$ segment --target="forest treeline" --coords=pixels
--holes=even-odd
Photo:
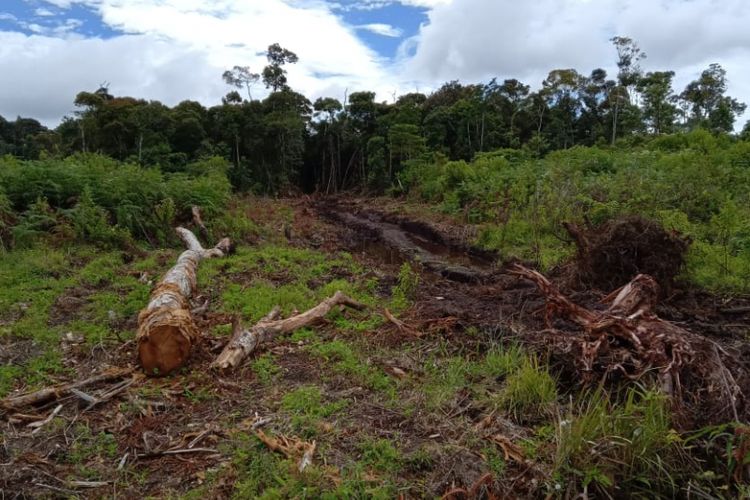
[[[430,94],[408,93],[389,103],[378,101],[374,92],[360,91],[349,93],[343,102],[330,96],[312,101],[290,87],[285,68],[299,59],[294,53],[273,43],[267,50],[268,65],[255,74],[249,67],[237,66],[221,75],[231,89],[217,106],[207,107],[195,101],[184,101],[171,108],[159,102],[110,94],[107,84],[92,92],[80,92],[75,98],[76,112],[54,129],[48,129],[32,118],[0,119],[0,155],[9,154],[22,159],[62,158],[79,153],[98,153],[130,164],[159,167],[163,173],[184,172],[192,162],[219,155],[232,164],[227,174],[234,190],[275,193],[291,188],[328,193],[355,188],[379,193],[392,185],[409,160],[470,160],[479,154],[505,148],[518,149],[536,157],[575,146],[633,145],[657,136],[703,128],[715,134],[730,134],[746,105],[727,95],[727,73],[719,64],[712,64],[680,92],[673,88],[674,71],[643,72],[639,63],[647,56],[631,38],[614,37],[618,74],[609,76],[602,68],[586,74],[573,69],[553,69],[537,91],[517,79],[496,80],[481,84],[447,83]],[[261,84],[269,91],[264,99],[253,98],[254,89]],[[741,135],[750,136],[748,124]]]

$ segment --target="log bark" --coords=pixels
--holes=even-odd
[[[147,375],[165,375],[184,364],[190,354],[193,344],[199,339],[199,333],[194,323],[190,310],[189,300],[196,289],[196,271],[199,264],[203,259],[226,256],[230,251],[230,243],[226,237],[213,248],[205,250],[191,231],[178,226],[176,230],[185,243],[188,249],[180,255],[175,266],[167,272],[152,293],[148,305],[139,313],[137,339],[139,361]]]
[[[289,333],[308,325],[324,317],[334,307],[340,305],[347,306],[358,310],[365,309],[364,305],[350,298],[338,290],[333,296],[325,300],[310,310],[286,319],[278,319],[280,315],[280,310],[277,306],[271,312],[252,327],[248,329],[243,328],[238,318],[233,321],[233,333],[231,339],[220,354],[212,364],[213,368],[224,370],[236,367],[261,344],[270,340],[278,334]]]

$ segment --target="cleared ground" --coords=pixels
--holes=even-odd
[[[647,387],[617,388],[583,394],[571,366],[547,352],[532,333],[543,330],[543,300],[535,286],[504,271],[502,257],[471,249],[472,229],[420,209],[381,200],[304,201],[252,199],[239,201],[232,209],[244,229],[234,255],[201,263],[197,304],[209,300],[209,307],[198,319],[204,338],[180,373],[164,378],[142,378],[112,400],[83,412],[76,398],[65,398],[59,415],[36,432],[27,425],[57,406],[30,409],[28,419],[6,415],[0,451],[0,487],[7,498],[81,496],[218,498],[222,497],[413,497],[560,496],[583,490],[670,494],[669,483],[694,484],[698,492],[735,494],[742,485],[726,474],[743,468],[715,449],[736,451],[748,442],[731,428],[719,425],[730,406],[678,427],[670,415],[669,404]],[[17,251],[5,256],[1,266],[6,286],[0,293],[0,392],[5,395],[89,376],[106,368],[133,365],[136,318],[154,284],[181,251],[176,248],[140,255],[101,252],[91,248]],[[313,306],[339,289],[370,307],[365,311],[335,311],[322,323],[265,345],[235,372],[216,374],[208,366],[226,342],[234,314],[250,325],[279,304],[285,316]],[[712,338],[747,365],[748,301],[676,289],[659,310],[661,316]],[[311,466],[299,473],[297,459],[270,450],[255,434],[259,428],[268,435],[317,443]],[[594,304],[605,295],[597,291],[570,292],[581,303]],[[163,452],[200,448],[204,451],[167,454]],[[94,395],[107,391],[106,384],[89,391]],[[708,433],[689,441],[699,428]],[[399,320],[387,320],[386,309]]]

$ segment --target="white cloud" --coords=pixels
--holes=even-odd
[[[162,99],[172,104],[188,97],[210,103],[223,89],[218,77],[218,68],[212,67],[206,56],[183,45],[169,43],[152,36],[124,36],[109,40],[74,38],[66,39],[16,33],[0,32],[0,87],[9,91],[0,93],[0,114],[12,118],[19,114],[36,118],[53,125],[60,117],[73,111],[73,99],[80,90],[95,90],[102,81],[112,82],[112,92]],[[190,96],[183,92],[189,88]]]
[[[0,115],[11,116],[18,114],[39,117],[52,124],[72,108],[72,99],[78,91],[95,89],[101,81],[110,81],[112,93],[160,100],[170,105],[185,99],[195,99],[207,105],[217,104],[229,88],[221,81],[221,72],[235,65],[248,65],[258,73],[267,62],[263,53],[269,44],[276,42],[298,54],[300,63],[288,67],[290,84],[311,98],[329,94],[342,100],[346,92],[366,89],[379,91],[384,96],[399,87],[386,70],[384,61],[358,38],[354,27],[348,26],[324,4],[315,0],[256,0],[252,2],[220,0],[210,3],[193,0],[78,0],[99,13],[107,26],[128,34],[109,39],[86,39],[73,33],[53,32],[43,26],[28,27],[37,35],[28,36],[18,33],[0,32],[0,104]],[[261,88],[256,88],[253,96],[261,95]]]
[[[369,23],[371,24],[358,25],[356,28],[368,31],[382,36],[391,37],[397,38],[402,36],[403,31],[391,25],[383,23]]]
[[[46,8],[38,8],[34,10],[34,14],[37,16],[42,17],[48,17],[55,16],[54,12]]]
[[[62,9],[66,9],[70,8],[72,4],[76,2],[76,0],[42,0],[47,3],[55,6]]]
[[[371,11],[383,8],[395,4],[399,4],[407,6],[426,8],[431,8],[442,5],[446,5],[455,0],[351,0],[349,1],[342,1],[328,2],[331,7],[343,11],[352,11],[356,10],[365,11]]]

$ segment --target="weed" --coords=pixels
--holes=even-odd
[[[393,398],[396,394],[393,380],[384,373],[380,368],[369,365],[363,361],[350,344],[340,340],[334,340],[327,342],[320,342],[310,346],[310,350],[313,355],[320,357],[331,363],[336,372],[353,377],[356,381],[372,389],[385,392]]]
[[[532,418],[549,410],[551,404],[555,402],[557,398],[556,383],[547,370],[541,366],[535,357],[527,357],[521,361],[519,366],[507,376],[503,390],[499,394],[499,406],[511,412],[518,418]]]
[[[324,403],[322,394],[317,386],[303,386],[285,394],[282,399],[281,404],[282,408],[292,414],[290,422],[292,427],[295,431],[300,433],[305,437],[314,437],[317,433],[317,424],[320,420],[328,417],[343,409],[348,403],[344,400],[340,400],[328,403]]]
[[[255,359],[252,363],[252,368],[260,382],[264,384],[270,384],[273,380],[276,374],[280,371],[280,367],[275,362],[273,357],[270,352]]]
[[[557,423],[555,469],[559,476],[585,487],[604,493],[616,484],[622,491],[639,492],[646,495],[663,494],[670,496],[676,494],[675,479],[685,472],[686,466],[678,435],[671,428],[668,406],[664,396],[652,391],[646,391],[630,388],[623,403],[616,404],[600,390],[584,396],[576,411]]]
[[[390,440],[384,439],[372,440],[374,439],[367,439],[358,445],[361,453],[361,463],[366,466],[378,472],[385,473],[395,473],[402,467],[402,456],[398,449],[394,446]]]
[[[408,262],[404,262],[399,270],[398,279],[398,284],[392,288],[391,308],[396,312],[405,310],[413,298],[419,284],[419,275],[411,266]]]

